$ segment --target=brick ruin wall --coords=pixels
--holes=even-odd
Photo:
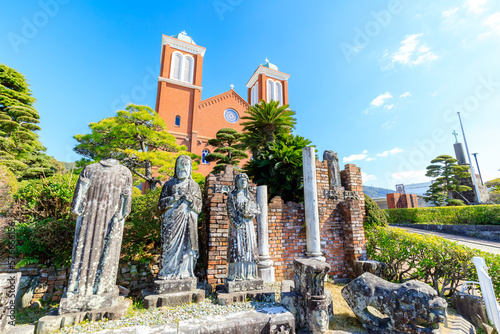
[[[403,208],[414,208],[419,207],[417,195],[413,194],[389,193],[391,194],[386,194],[388,209]]]
[[[347,164],[341,174],[343,188],[340,196],[333,196],[331,190],[327,162],[316,161],[316,166],[318,193],[318,203],[321,237],[321,247],[325,257],[331,268],[330,277],[339,280],[353,277],[352,262],[366,257],[365,239],[363,227],[363,222],[365,218],[364,200],[360,169],[352,164]],[[214,285],[223,284],[227,271],[227,239],[229,222],[226,210],[227,192],[223,188],[234,185],[234,177],[238,174],[229,166],[225,171],[217,175],[209,175],[205,186],[204,203],[204,216],[200,232],[200,258],[203,262],[206,270],[207,283]],[[274,263],[276,280],[293,279],[293,259],[305,257],[306,247],[306,238],[304,208],[303,204],[290,202],[284,203],[278,196],[270,201],[268,209],[270,256]],[[345,196],[344,191],[351,193]]]

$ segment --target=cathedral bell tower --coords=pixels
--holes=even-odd
[[[192,151],[193,139],[193,123],[196,118],[196,107],[201,100],[203,59],[206,48],[197,45],[184,31],[177,35],[171,36],[163,35],[162,40],[161,68],[158,80],[158,86],[156,104],[156,110],[161,118],[165,120],[168,131],[176,137],[178,143],[187,146],[188,151]]]
[[[288,104],[288,79],[290,75],[279,71],[278,67],[274,64],[270,63],[266,57],[265,63],[261,64],[254,73],[246,85],[248,89],[248,103],[253,106],[262,100],[269,102],[272,100],[279,101],[281,106],[282,105]]]

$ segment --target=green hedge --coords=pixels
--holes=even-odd
[[[476,269],[472,262],[474,256],[484,257],[488,268],[489,275],[492,279],[496,295],[500,296],[500,256],[459,245],[455,242],[431,235],[424,235],[409,233],[397,228],[380,228],[366,229],[367,245],[367,253],[370,259],[376,260],[388,264],[384,274],[386,279],[398,282],[402,282],[412,279],[422,280],[429,284],[442,296],[450,296],[459,287],[459,283],[463,281],[478,281]]]
[[[461,206],[439,207],[412,208],[408,209],[386,209],[389,224],[460,224],[483,225],[500,225],[500,205],[477,205],[475,206]]]

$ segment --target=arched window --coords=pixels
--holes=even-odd
[[[183,60],[182,54],[178,52],[174,52],[172,55],[171,69],[170,76],[171,79],[181,80],[181,70],[182,58]]]
[[[183,74],[182,81],[183,81],[191,83],[193,82],[193,76],[194,60],[191,56],[187,55],[185,55],[183,61]]]
[[[202,151],[202,163],[205,164],[209,164],[209,162],[205,160],[206,154],[207,156],[210,152],[206,149]]]
[[[267,102],[271,102],[270,101],[275,99],[274,96],[274,82],[270,79],[268,79],[267,82]]]
[[[181,118],[178,114],[175,118],[175,126],[180,126]]]
[[[274,99],[279,102],[280,107],[283,103],[283,92],[282,85],[281,83],[276,81],[275,84],[275,95]]]

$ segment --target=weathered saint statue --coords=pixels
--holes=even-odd
[[[118,301],[119,291],[116,282],[122,239],[124,221],[131,209],[132,183],[132,176],[130,171],[113,159],[109,159],[87,166],[81,173],[75,191],[72,204],[72,212],[78,215],[75,232],[70,276],[67,291],[60,304],[59,313],[63,313],[87,311],[113,306]]]
[[[162,224],[161,228],[162,244],[161,267],[158,275],[158,279],[163,280],[180,279],[184,278],[195,277],[194,273],[194,269],[198,255],[198,242],[197,221],[202,205],[201,192],[199,186],[191,177],[192,166],[190,157],[186,155],[180,155],[176,161],[174,177],[164,184],[160,197],[158,206],[162,216]]]
[[[258,207],[252,195],[248,189],[249,180],[247,174],[241,173],[235,177],[236,188],[229,194],[227,202],[227,209],[230,220],[228,238],[228,261],[229,265],[227,279],[228,281],[257,279],[258,273],[257,265],[258,259],[258,252],[253,219],[259,212]]]

